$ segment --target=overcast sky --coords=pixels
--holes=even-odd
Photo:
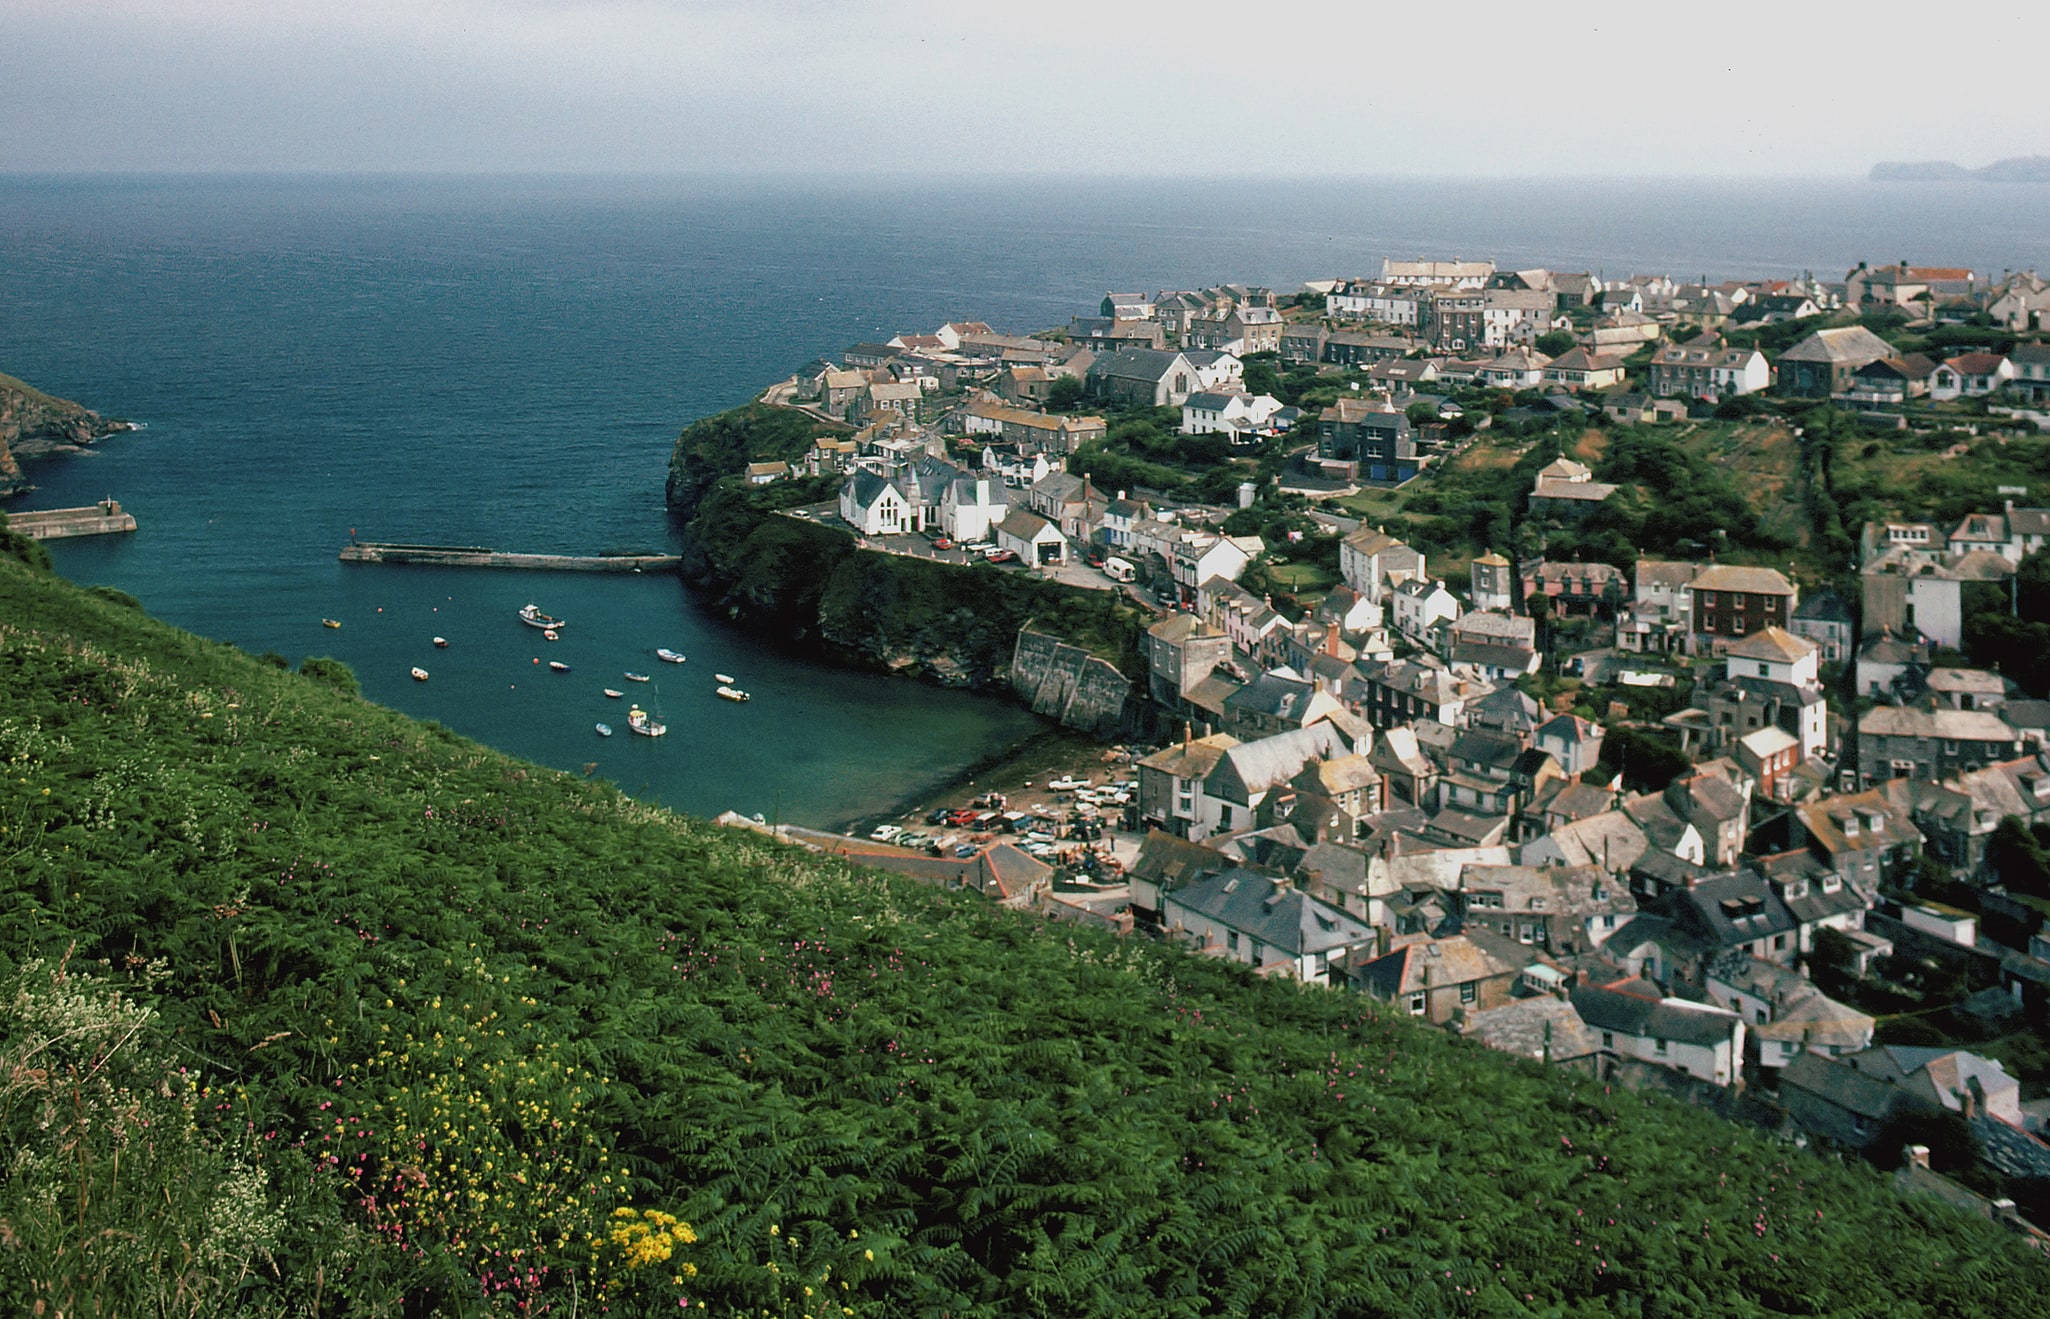
[[[2050,4],[1719,0],[1706,4],[1333,3],[806,0],[0,0],[0,170],[766,171],[1219,174],[1861,174],[1876,159],[1952,158],[1966,165],[2050,150],[2040,58],[2050,47]]]

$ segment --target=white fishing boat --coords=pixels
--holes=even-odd
[[[441,636],[436,636],[432,638],[432,644],[437,648],[447,648],[449,644],[446,638]]]
[[[330,618],[324,618],[321,620],[323,627],[330,629],[339,629],[342,625],[338,620]]]
[[[679,652],[665,648],[658,648],[655,652],[657,659],[665,662],[679,664],[686,662],[686,656]]]
[[[606,688],[601,690],[606,698],[618,699],[623,697],[623,691],[618,689]]]
[[[548,666],[551,670],[560,673],[566,673],[570,672],[570,666],[563,662],[559,661],[549,661]]]
[[[746,691],[735,688],[729,685],[721,685],[715,689],[715,694],[723,699],[739,703],[750,701],[751,697]]]
[[[413,679],[423,682],[427,681],[430,675],[425,669],[415,666],[410,669],[410,673]]]
[[[650,681],[649,675],[630,672],[626,672],[623,677],[629,681],[639,683],[646,683]]]
[[[558,630],[567,625],[566,621],[552,617],[544,613],[537,605],[530,603],[518,610],[518,617],[523,623],[541,630]]]
[[[605,737],[609,737],[613,735],[613,728],[608,724],[603,722],[599,722],[593,725],[598,736]]]
[[[714,673],[715,681],[724,686],[731,686],[738,680],[731,675],[723,673]]]
[[[554,642],[559,640],[559,634],[555,629],[551,628],[543,631],[544,639],[550,642]]]
[[[653,720],[649,714],[638,706],[634,706],[629,712],[627,721],[629,730],[633,733],[649,737],[660,737],[667,733],[666,725]]]

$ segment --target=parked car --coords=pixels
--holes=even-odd
[[[949,550],[954,548],[954,543],[949,537],[941,536],[934,539],[932,543],[935,549],[940,550]]]
[[[905,832],[901,826],[886,824],[878,827],[872,831],[870,837],[873,841],[884,842],[891,842]]]
[[[929,825],[942,825],[948,823],[950,812],[948,808],[941,807],[934,810],[925,817],[925,823]]]
[[[987,562],[998,564],[1016,561],[1019,556],[1013,550],[998,548],[984,552],[984,558]]]
[[[972,844],[963,843],[956,846],[953,850],[953,855],[958,859],[964,859],[974,856],[978,849]]]
[[[1087,778],[1077,778],[1065,775],[1049,781],[1048,788],[1057,792],[1075,790],[1090,787],[1091,780]]]

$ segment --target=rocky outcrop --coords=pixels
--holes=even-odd
[[[18,459],[76,448],[118,432],[133,429],[132,423],[107,419],[77,403],[47,395],[10,376],[0,375],[0,496],[29,488]]]

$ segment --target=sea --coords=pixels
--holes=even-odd
[[[679,429],[852,342],[969,319],[1024,333],[1093,312],[1105,292],[1252,282],[1291,292],[1305,281],[1373,273],[1384,256],[1492,258],[1502,266],[1701,277],[1840,276],[1860,260],[1970,267],[1984,274],[2050,266],[2050,186],[1812,180],[1558,180],[803,177],[0,176],[0,371],[146,428],[29,466],[38,488],[6,508],[69,507],[115,496],[140,522],[137,534],[52,543],[63,575],[132,592],[154,616],[256,653],[335,656],[353,667],[368,698],[541,764],[609,780],[635,796],[701,815],[731,810],[828,827],[889,813],[1042,728],[1014,702],[816,664],[755,641],[705,609],[671,577],[347,565],[336,556],[350,537],[562,553],[675,549],[678,533],[662,502],[667,459]],[[671,729],[663,740],[632,738],[608,686],[645,701]],[[531,601],[569,624],[552,645],[514,618]],[[754,698],[744,706],[715,699],[713,673],[731,674]],[[687,654],[682,666],[657,663],[658,646]]]

